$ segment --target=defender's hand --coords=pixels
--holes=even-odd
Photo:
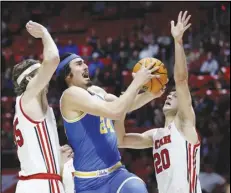
[[[187,11],[184,12],[183,17],[182,15],[182,11],[181,11],[178,16],[178,20],[176,26],[175,25],[173,19],[171,22],[171,33],[174,39],[174,40],[179,42],[183,40],[182,39],[184,33],[191,25],[191,23],[188,24],[189,18],[190,20],[191,15],[188,16],[187,15]],[[187,16],[187,18],[185,17]]]
[[[60,149],[63,163],[65,163],[70,160],[70,159],[74,157],[74,153],[72,149],[69,145],[65,144],[67,145],[61,146],[61,148]]]
[[[26,28],[27,30],[33,37],[38,38],[43,38],[45,34],[49,33],[48,32],[46,28],[42,25],[38,23],[31,21],[30,21],[26,24]]]

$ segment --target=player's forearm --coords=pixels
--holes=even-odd
[[[152,147],[152,144],[150,143],[149,142],[143,134],[135,133],[126,133],[123,138],[118,145],[119,148],[124,148],[139,149],[143,149]]]
[[[114,109],[122,115],[123,114],[128,112],[132,105],[134,101],[136,95],[138,94],[140,87],[135,81],[134,79],[133,81],[124,93],[123,95],[122,95],[116,100],[112,102],[111,103],[112,109]]]
[[[125,113],[120,120],[116,120],[114,123],[114,128],[116,133],[117,139],[118,144],[121,144],[125,135],[126,135],[125,127],[124,123],[126,115]]]
[[[129,108],[129,112],[136,110],[140,108],[148,103],[154,99],[155,99],[155,96],[151,93],[147,92],[143,92],[145,93],[138,94],[135,99],[130,109]]]
[[[43,35],[42,41],[44,46],[43,51],[43,60],[48,62],[51,61],[51,62],[55,61],[57,64],[58,66],[59,60],[59,52],[57,47],[51,36],[47,30],[45,33],[44,31],[44,37]]]
[[[148,148],[152,147],[152,141],[144,134],[146,133],[141,134],[137,133],[126,133],[124,124],[125,116],[126,116],[125,113],[121,120],[119,120],[115,121],[114,126],[117,136],[118,146],[119,148],[123,148],[140,149]]]
[[[175,60],[174,73],[174,77],[175,81],[180,81],[187,80],[188,76],[188,72],[186,58],[183,46],[183,43],[178,41],[175,41]]]

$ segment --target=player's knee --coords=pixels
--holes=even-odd
[[[117,191],[116,193],[148,193],[145,183],[140,179],[137,177],[132,177],[127,179],[121,184],[121,185]]]

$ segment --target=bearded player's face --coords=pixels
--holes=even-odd
[[[91,86],[91,81],[89,77],[89,74],[88,67],[84,61],[81,59],[77,58],[71,61],[69,67],[70,65],[71,72],[69,76],[71,86],[72,85],[77,86],[85,89],[90,86]]]

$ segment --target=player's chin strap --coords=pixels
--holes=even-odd
[[[17,82],[19,86],[20,84],[25,77],[32,72],[37,69],[40,68],[41,64],[39,63],[37,63],[33,65],[28,68],[24,71],[23,72],[17,79]]]

